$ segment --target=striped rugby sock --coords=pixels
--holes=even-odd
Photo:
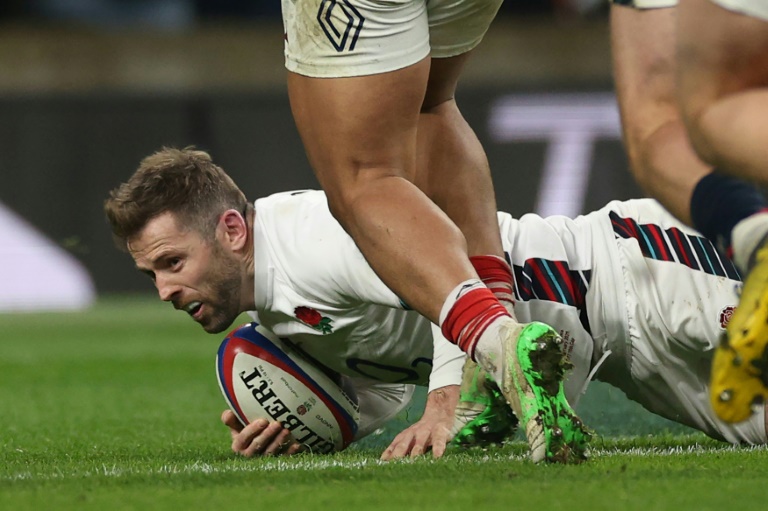
[[[713,171],[698,182],[692,194],[690,208],[692,220],[695,228],[708,238],[731,259],[733,257],[732,242],[732,231],[739,222],[758,212],[765,211],[768,207],[768,202],[760,191],[752,185],[734,177],[723,175]]]
[[[502,316],[510,316],[506,309],[486,286],[479,279],[470,279],[460,284],[450,293],[443,306],[440,316],[440,327],[443,334],[449,341],[456,344],[474,360],[474,352],[479,338],[491,323]]]
[[[488,287],[513,318],[515,318],[514,311],[515,298],[514,297],[514,282],[511,267],[507,261],[501,257],[493,255],[481,255],[479,256],[471,256],[469,259],[483,283]]]

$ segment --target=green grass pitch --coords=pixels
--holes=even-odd
[[[418,418],[420,402],[381,433],[336,455],[244,460],[231,455],[227,432],[217,419],[224,405],[215,380],[214,355],[222,336],[206,334],[186,316],[151,298],[116,298],[102,300],[88,313],[0,315],[0,510],[259,509],[302,510],[450,510],[454,509],[683,510],[764,509],[765,481],[768,474],[768,451],[762,448],[733,448],[646,413],[606,386],[593,385],[577,409],[597,433],[590,461],[580,466],[536,466],[527,461],[522,441],[492,450],[451,451],[443,458],[380,463],[377,456],[397,429]]]

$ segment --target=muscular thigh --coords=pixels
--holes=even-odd
[[[285,56],[287,70],[303,75],[314,77],[346,77],[385,73],[410,66],[430,55],[437,57],[449,57],[467,52],[479,43],[498,10],[501,0],[282,0],[283,19],[285,32]]]
[[[676,62],[675,26],[676,21],[674,8],[641,9],[613,4],[611,8],[611,43],[615,83],[624,119],[627,129],[650,130],[654,128],[676,112],[675,78]]]
[[[683,100],[682,104],[690,115],[695,116],[714,99],[751,87],[764,86],[768,81],[768,3],[744,0],[732,2],[705,0],[682,0],[679,7],[678,42],[678,57],[681,69],[680,82],[680,95]],[[742,5],[745,9],[751,5],[765,5],[766,17],[747,15],[739,11]]]

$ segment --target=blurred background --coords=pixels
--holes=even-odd
[[[128,256],[115,250],[101,208],[108,191],[130,175],[143,157],[164,145],[195,145],[209,152],[235,179],[251,199],[281,190],[317,187],[291,118],[284,82],[280,4],[273,0],[3,0],[0,4],[0,256],[0,311],[82,309],[104,295],[152,294],[151,283],[136,272]],[[609,200],[640,195],[628,172],[620,140],[618,117],[612,92],[606,3],[589,0],[507,0],[467,69],[458,94],[458,103],[486,148],[496,183],[499,207],[518,216],[531,211],[572,216],[601,206]]]

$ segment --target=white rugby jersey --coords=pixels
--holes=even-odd
[[[397,296],[377,277],[351,239],[329,212],[325,195],[319,191],[301,191],[277,194],[255,201],[254,246],[256,320],[280,336],[288,338],[306,353],[334,371],[350,376],[365,377],[387,382],[426,385],[432,389],[459,382],[464,356],[458,348],[441,338],[442,349],[438,357],[445,364],[431,376],[433,364],[432,324],[415,311],[406,310]]]
[[[682,225],[653,200],[643,199],[623,202],[616,201],[595,212],[573,219],[555,216],[545,219],[533,214],[517,219],[499,212],[502,241],[515,275],[516,315],[521,322],[536,320],[549,324],[559,332],[574,366],[565,383],[566,395],[574,405],[593,375],[618,387],[651,411],[733,441],[728,429],[714,419],[705,394],[711,353],[737,301],[738,273],[699,233]],[[372,271],[352,240],[330,214],[323,191],[284,192],[255,201],[255,319],[281,337],[288,338],[318,362],[342,374],[393,383],[426,385],[432,389],[460,382],[463,353],[438,335],[433,348],[431,323],[414,311],[409,311]]]

